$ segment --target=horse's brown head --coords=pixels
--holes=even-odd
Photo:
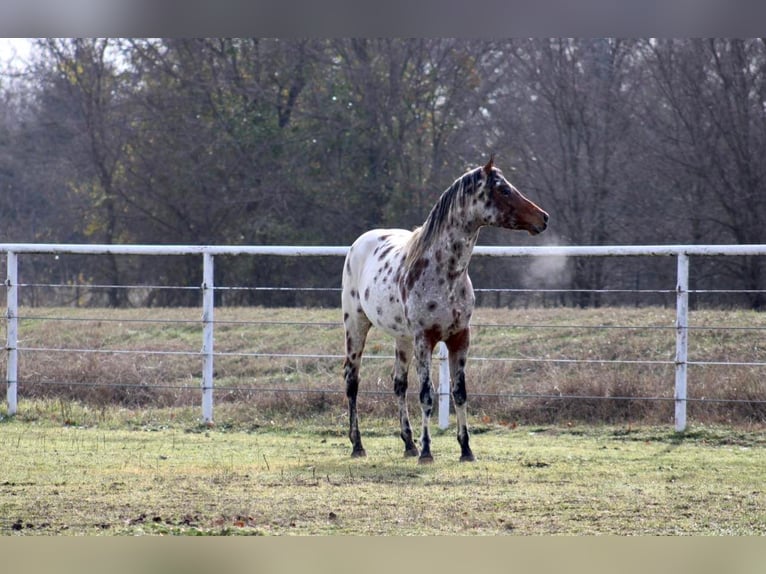
[[[488,224],[514,230],[523,230],[532,235],[536,235],[546,230],[549,217],[548,213],[527,198],[505,179],[500,170],[494,167],[492,157],[482,169],[485,179],[484,198],[487,211]]]

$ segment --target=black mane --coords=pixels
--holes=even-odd
[[[481,174],[483,168],[479,167],[466,173],[455,181],[448,189],[444,191],[431,210],[424,224],[415,231],[410,244],[410,248],[407,258],[407,266],[417,260],[430,245],[449,220],[450,214],[458,202],[460,208],[465,205],[465,198],[474,192],[482,179]]]

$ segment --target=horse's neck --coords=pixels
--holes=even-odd
[[[447,276],[456,277],[466,273],[480,229],[471,230],[457,225],[446,227],[432,246],[432,257],[446,267]]]

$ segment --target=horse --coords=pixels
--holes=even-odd
[[[457,439],[461,449],[460,461],[474,461],[467,424],[465,368],[470,339],[469,325],[475,301],[472,285],[467,270],[481,227],[489,226],[526,231],[533,236],[546,230],[549,215],[510,184],[490,158],[486,165],[467,171],[442,193],[422,226],[412,231],[400,229],[373,229],[358,237],[347,252],[342,279],[342,305],[346,350],[343,366],[349,417],[349,438],[352,444],[352,457],[366,457],[360,434],[357,410],[360,365],[368,331],[373,325],[394,337],[395,343],[395,360],[392,375],[394,392],[398,400],[399,417],[405,457],[419,457],[418,463],[433,462],[429,427],[435,393],[430,378],[432,353],[437,342],[445,342],[448,350],[451,393],[457,417]],[[413,357],[420,385],[419,396],[422,415],[420,451],[414,442],[406,401],[409,365]]]

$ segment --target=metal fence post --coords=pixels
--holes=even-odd
[[[213,421],[213,410],[214,334],[214,258],[211,253],[203,252],[203,281],[202,285],[203,303],[203,311],[202,320],[203,324],[202,369],[202,381],[201,385],[202,395],[202,417],[204,422],[210,425]]]
[[[677,298],[675,377],[675,432],[682,432],[686,429],[687,389],[688,336],[688,289],[689,267],[689,256],[684,253],[679,253],[677,263]]]
[[[440,342],[438,346],[439,376],[439,388],[438,392],[439,400],[438,424],[440,429],[445,430],[449,425],[450,389],[450,374],[448,358],[448,350],[445,342]]]
[[[17,411],[17,383],[18,353],[17,349],[18,333],[18,293],[17,289],[18,281],[18,264],[16,252],[7,251],[7,278],[6,282],[7,298],[6,320],[7,324],[7,341],[6,345],[7,359],[6,374],[8,415],[15,415]]]

